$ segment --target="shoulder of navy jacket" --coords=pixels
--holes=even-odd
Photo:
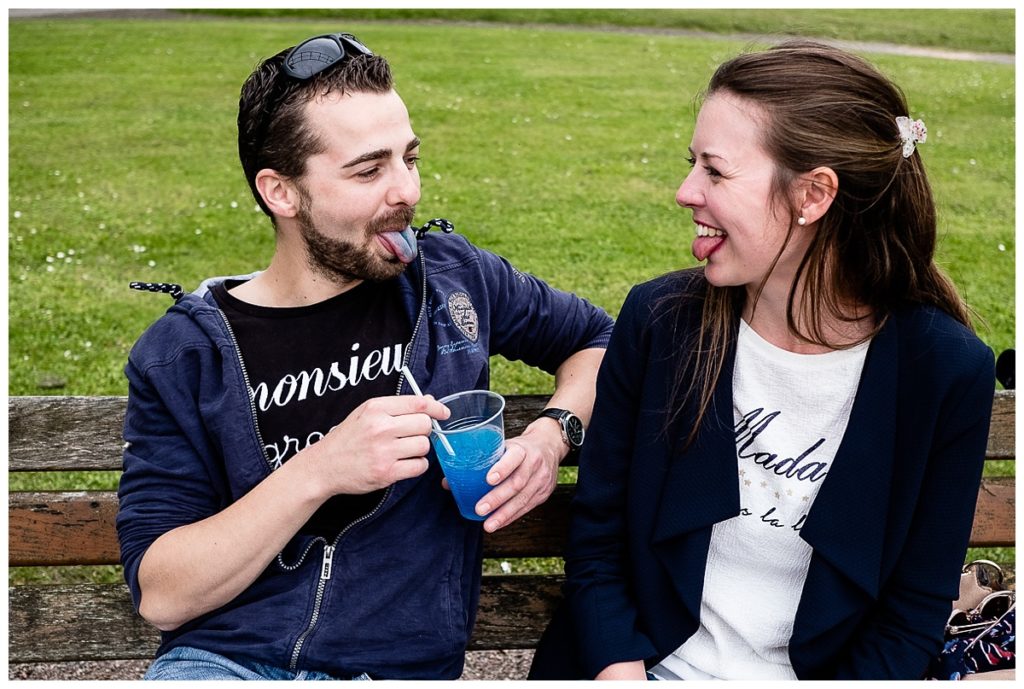
[[[457,234],[445,234],[431,233],[419,242],[419,258],[426,259],[424,264],[429,274],[449,271],[465,265],[479,263],[485,250],[475,245],[463,235]],[[408,266],[418,266],[420,261],[416,260]]]
[[[703,277],[703,273],[695,269],[688,269],[666,273],[634,286],[631,291],[630,298],[635,304],[653,317],[659,319],[669,316],[684,317],[688,319],[699,318],[702,311],[698,307],[702,304],[707,284]]]

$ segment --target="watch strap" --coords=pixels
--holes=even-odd
[[[542,410],[536,418],[541,418],[545,417],[555,419],[559,423],[563,441],[569,446],[571,452],[578,451],[579,445],[575,444],[570,438],[567,427],[570,417],[575,417],[572,411],[550,407]]]
[[[566,410],[555,408],[545,408],[538,414],[537,418],[546,417],[561,420],[564,415],[571,413]]]

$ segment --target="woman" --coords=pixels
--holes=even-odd
[[[693,254],[705,267],[670,274],[634,288],[624,303],[598,381],[598,396],[583,456],[566,560],[568,616],[559,615],[540,645],[531,677],[664,679],[920,678],[940,645],[968,540],[982,468],[994,386],[993,356],[972,332],[967,308],[933,261],[937,227],[931,191],[916,146],[926,140],[923,122],[913,122],[901,91],[864,61],[846,52],[812,42],[792,42],[723,63],[710,81],[690,145],[691,170],[675,197],[694,217]]]

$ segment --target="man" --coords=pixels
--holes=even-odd
[[[429,447],[430,421],[448,417],[437,397],[489,386],[488,357],[498,353],[556,373],[556,390],[548,406],[589,419],[598,367],[611,329],[611,318],[583,300],[556,290],[451,233],[417,237],[410,226],[421,191],[417,165],[420,145],[386,63],[347,33],[316,37],[261,63],[242,88],[238,121],[240,159],[256,200],[275,225],[276,249],[267,269],[248,277],[210,280],[184,298],[174,286],[143,285],[175,293],[179,301],[135,343],[126,370],[130,385],[117,525],[126,577],[140,614],[164,632],[149,678],[458,678],[476,611],[480,577],[482,526],[460,516]],[[552,411],[506,442],[506,453],[487,477],[493,489],[476,505],[486,531],[501,529],[549,497],[559,464],[570,449],[563,427],[572,415]],[[413,396],[399,372],[405,364],[428,397]]]

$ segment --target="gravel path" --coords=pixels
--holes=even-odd
[[[10,664],[8,680],[140,680],[149,664],[148,660],[124,660],[120,661],[99,661],[55,663]],[[462,680],[525,680],[533,654],[533,650],[515,650],[511,651],[476,651],[468,653]]]

